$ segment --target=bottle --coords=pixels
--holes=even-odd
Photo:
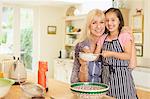
[[[0,72],[0,78],[3,78],[3,72]]]
[[[48,62],[40,61],[39,62],[38,76],[38,84],[39,84],[45,88],[46,92],[48,91],[47,80],[47,76],[48,66]]]

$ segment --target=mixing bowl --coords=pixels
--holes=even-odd
[[[107,90],[108,92],[109,86],[108,85],[101,83],[87,82],[77,82],[79,83],[75,83],[71,84],[71,91],[80,99],[100,99],[105,93],[106,95]]]
[[[97,59],[99,55],[99,54],[88,53],[80,52],[79,53],[79,57],[84,60],[87,61],[93,61]]]
[[[26,83],[21,83],[21,85],[20,86],[24,94],[28,97],[32,98],[33,97],[38,97],[36,98],[40,97],[43,97],[45,93],[45,92],[44,88],[40,85],[35,83],[29,82],[24,82]]]
[[[9,91],[11,87],[15,82],[14,80],[4,78],[0,78],[0,98],[4,97]]]

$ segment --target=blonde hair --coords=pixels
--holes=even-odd
[[[90,28],[90,24],[91,24],[93,19],[94,19],[95,16],[97,16],[102,20],[106,19],[105,18],[105,16],[103,12],[104,11],[102,11],[98,9],[94,9],[90,11],[89,11],[88,15],[87,13],[86,22],[84,28],[82,29],[82,33],[81,33],[79,38],[76,42],[76,43],[81,42],[85,40],[90,38],[91,34]]]

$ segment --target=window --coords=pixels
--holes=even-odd
[[[21,35],[21,59],[24,61],[25,65],[28,69],[32,69],[32,40],[33,24],[33,10],[28,8],[21,8],[20,13],[20,25],[21,33],[20,31]]]
[[[32,44],[33,36],[32,38],[33,26],[33,9],[31,8],[25,8],[15,7],[4,5],[1,6],[3,7],[0,7],[0,42],[0,54],[8,54],[16,56],[20,56],[23,61],[28,69],[32,69]]]
[[[14,15],[13,17],[14,13],[14,9],[10,7],[2,7],[2,18],[1,23],[2,21],[1,25],[2,23],[1,31],[2,31],[0,35],[0,53],[5,54],[3,53],[8,54],[12,53],[13,45],[13,27]]]

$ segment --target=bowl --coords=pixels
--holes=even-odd
[[[79,53],[79,57],[84,60],[87,61],[93,61],[97,59],[99,55],[99,54],[88,53],[80,52]]]
[[[24,82],[26,83],[21,83],[20,86],[25,96],[32,98],[33,97],[44,97],[45,93],[45,89],[40,85],[35,83],[29,82]]]
[[[71,91],[80,99],[98,99],[102,97],[104,95],[105,95],[109,88],[109,86],[105,84],[101,83],[87,82],[77,82],[79,83],[75,83],[71,84]]]
[[[15,81],[10,79],[4,78],[0,78],[0,98],[4,97],[9,91],[11,87],[15,82]]]

